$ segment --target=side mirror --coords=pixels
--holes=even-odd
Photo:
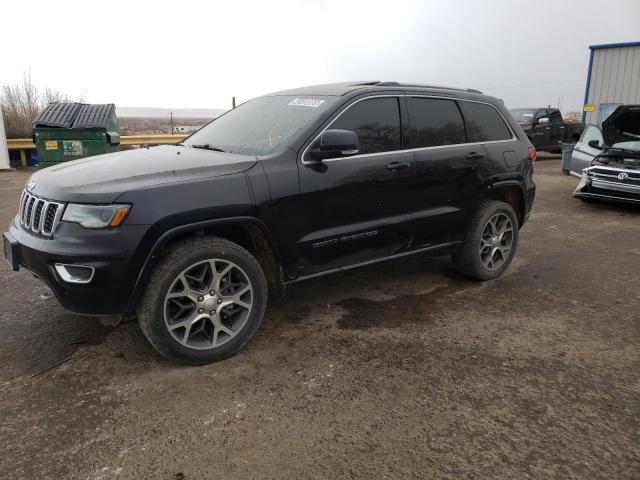
[[[309,151],[311,159],[318,161],[330,158],[336,158],[355,155],[359,152],[359,139],[355,132],[347,130],[330,129],[323,132],[320,137],[313,145]]]
[[[545,125],[550,123],[548,117],[545,117],[538,119],[538,124]]]
[[[591,148],[602,150],[602,147],[599,140],[594,139],[589,141],[588,144]]]

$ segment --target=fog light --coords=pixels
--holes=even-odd
[[[96,268],[89,266],[55,263],[55,268],[58,274],[62,279],[64,281],[68,283],[86,284],[92,281]]]

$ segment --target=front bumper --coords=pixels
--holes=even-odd
[[[633,172],[629,175],[629,170],[609,167],[591,167],[583,170],[579,183],[572,195],[578,198],[586,198],[633,204],[640,204],[640,174]]]
[[[3,236],[5,255],[14,270],[25,268],[37,276],[48,285],[64,308],[72,312],[89,315],[125,315],[141,267],[140,262],[132,260],[140,257],[144,259],[146,255],[136,255],[136,251],[144,246],[149,227],[145,225],[131,225],[112,230],[87,230],[78,225],[63,222],[59,224],[54,237],[49,239],[43,238],[24,230],[15,218],[8,231]],[[94,268],[94,273],[90,282],[83,284],[66,282],[55,268],[55,264],[80,265]]]

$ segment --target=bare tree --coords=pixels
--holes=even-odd
[[[32,124],[35,119],[42,109],[46,107],[49,103],[63,101],[70,101],[68,96],[58,91],[47,88],[41,93],[32,81],[30,73],[25,72],[23,76],[23,80],[21,84],[4,84],[0,90],[0,102],[3,112],[6,134],[8,138],[28,138],[32,136]]]

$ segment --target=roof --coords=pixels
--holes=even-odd
[[[33,123],[34,127],[82,128],[106,128],[109,121],[115,113],[115,104],[88,104],[73,102],[55,102],[48,105],[38,116]]]
[[[80,104],[76,103],[68,103],[56,102],[48,105],[38,116],[34,121],[33,126],[36,127],[45,127],[50,126],[66,128],[70,128],[77,113]]]
[[[472,89],[465,89],[445,86],[417,84],[406,84],[390,81],[353,81],[351,82],[345,82],[316,85],[275,92],[270,95],[313,95],[336,96],[342,96],[355,90],[366,89],[375,89],[379,87],[392,87],[412,89],[419,89],[445,91],[452,91],[481,94],[482,92]]]
[[[627,47],[640,46],[640,41],[636,41],[634,42],[628,42],[618,43],[604,44],[590,45],[589,48],[591,50],[603,49],[614,48],[620,48]]]
[[[115,111],[115,104],[96,104],[92,105],[86,104],[82,104],[79,109],[77,115],[73,124],[73,128],[106,128],[108,122]]]

